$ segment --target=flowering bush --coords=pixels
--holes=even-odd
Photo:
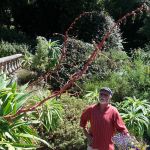
[[[137,150],[145,150],[147,146],[146,144],[142,142],[138,142],[134,136],[129,136],[125,135],[118,133],[120,134],[116,134],[112,139],[114,143],[119,149],[123,149],[124,150],[124,149]]]

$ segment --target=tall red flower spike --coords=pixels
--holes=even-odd
[[[140,13],[144,11],[149,11],[149,7],[144,3],[144,4],[140,6],[140,7],[129,13],[128,13],[117,21],[114,25],[105,35],[102,40],[98,44],[94,44],[95,49],[91,54],[89,58],[87,60],[82,69],[77,72],[76,72],[70,76],[70,78],[64,86],[58,91],[53,92],[51,95],[45,98],[31,107],[29,108],[22,108],[19,110],[18,110],[16,114],[4,116],[5,119],[12,119],[18,115],[22,113],[24,113],[35,110],[37,107],[41,105],[48,100],[59,95],[64,92],[68,89],[74,84],[76,80],[80,79],[84,73],[86,73],[87,70],[89,65],[94,61],[98,53],[102,51],[99,50],[101,50],[107,38],[108,38],[115,27],[120,25],[121,23],[125,22],[127,18],[131,16],[135,16],[138,13]],[[56,69],[58,69],[62,61],[65,57],[66,51],[66,45],[68,37],[68,33],[74,26],[79,19],[83,16],[91,14],[93,12],[85,12],[81,14],[73,21],[73,22],[66,31],[64,37],[64,44],[62,50],[62,54],[60,58],[59,63],[56,67]],[[47,72],[44,77],[40,78],[42,79],[46,76],[50,75],[51,72]]]

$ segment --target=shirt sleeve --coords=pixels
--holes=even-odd
[[[85,128],[86,128],[87,122],[90,120],[91,108],[89,107],[85,109],[82,113],[80,120],[80,127]]]
[[[127,134],[128,133],[128,129],[126,127],[124,122],[123,122],[122,118],[119,113],[117,109],[116,109],[114,113],[114,124],[117,131],[122,133]]]

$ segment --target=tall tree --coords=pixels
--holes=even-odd
[[[11,22],[11,16],[12,18],[11,12],[11,8],[10,1],[8,0],[1,0],[0,3],[0,26],[5,25],[6,25],[10,26]]]
[[[15,26],[26,32],[30,34],[41,35],[47,36],[52,33],[56,32],[63,33],[67,28],[74,18],[84,11],[90,11],[94,9],[99,9],[97,2],[97,0],[75,0],[77,1],[71,0],[21,0],[13,0],[12,6],[12,12],[14,19]]]

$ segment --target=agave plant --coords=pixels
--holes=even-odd
[[[30,93],[26,93],[25,90],[27,86],[27,85],[24,86],[17,89],[17,83],[9,80],[8,81],[6,75],[2,74],[4,75],[0,75],[0,149],[4,150],[9,149],[13,150],[18,149],[16,150],[23,149],[36,149],[39,144],[40,146],[39,141],[44,143],[50,146],[47,142],[38,137],[37,132],[37,131],[30,125],[40,123],[36,120],[27,120],[26,118],[26,114],[21,114],[11,120],[6,120],[5,117],[7,115],[15,114],[19,109],[23,107],[26,102],[27,102],[31,95],[31,91]]]
[[[146,100],[141,100],[134,97],[133,98],[129,97],[128,96],[125,100],[119,103],[115,103],[116,106],[120,112],[121,115],[123,119],[126,124],[126,125],[130,132],[134,134],[137,137],[142,137],[144,133],[145,130],[149,131],[148,130],[148,126],[150,122],[148,116],[150,112],[150,103]]]

